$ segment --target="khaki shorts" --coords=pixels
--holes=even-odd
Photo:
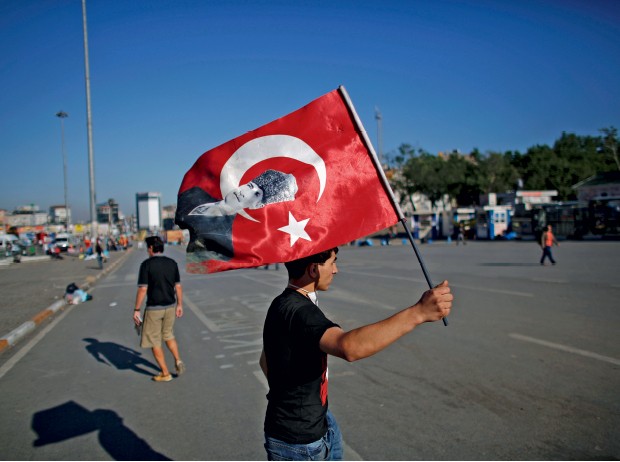
[[[141,341],[141,347],[145,348],[162,347],[162,340],[166,341],[174,339],[173,328],[176,316],[176,306],[172,306],[164,309],[152,310],[145,310]]]

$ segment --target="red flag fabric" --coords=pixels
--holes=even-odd
[[[190,230],[190,242],[187,249],[187,271],[193,273],[208,273],[289,261],[344,244],[397,223],[398,217],[340,91],[334,90],[292,113],[204,153],[186,174],[179,189],[176,222],[181,228]]]

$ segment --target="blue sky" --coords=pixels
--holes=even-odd
[[[97,203],[114,197],[126,215],[135,214],[135,192],[160,191],[164,205],[173,204],[184,173],[203,152],[296,109],[341,85],[346,87],[373,143],[377,149],[376,105],[383,116],[383,152],[393,152],[404,142],[434,153],[453,149],[489,151],[525,150],[535,144],[552,144],[563,131],[596,136],[600,128],[620,125],[620,3],[614,0],[558,1],[331,1],[87,0],[96,192]],[[76,220],[89,221],[89,189],[81,0],[1,0],[0,7],[0,159],[3,165],[0,183],[0,207],[11,211],[18,206],[33,203],[43,208],[64,203],[60,120],[54,115],[61,109],[70,115],[64,122],[68,170],[68,201]]]

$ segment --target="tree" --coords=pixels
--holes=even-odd
[[[410,157],[403,168],[403,175],[413,183],[415,190],[425,194],[434,206],[441,200],[446,192],[447,188],[444,176],[442,174],[442,168],[445,162],[444,160],[425,151],[420,150],[419,155]]]
[[[481,188],[484,193],[501,192],[513,190],[519,177],[518,171],[512,164],[512,159],[509,153],[504,154],[492,152],[480,160],[480,184]]]
[[[416,186],[411,178],[404,174],[404,168],[407,163],[415,154],[415,152],[412,146],[408,144],[402,144],[398,149],[398,153],[394,157],[394,161],[396,165],[397,174],[392,177],[391,182],[393,188],[400,196],[400,205],[404,205],[405,201],[411,204],[413,211],[417,210],[411,196],[417,191]]]
[[[536,145],[528,149],[523,160],[523,166],[522,177],[524,180],[524,185],[525,189],[534,190],[541,190],[558,189],[559,183],[554,173],[560,166],[560,161],[553,150],[548,145]]]
[[[620,170],[620,162],[618,154],[618,146],[617,129],[613,126],[608,128],[604,128],[599,130],[603,135],[602,141],[600,149],[606,156],[611,156],[618,170]]]
[[[475,149],[469,156],[465,156],[453,153],[448,157],[445,168],[446,193],[460,205],[472,205],[478,203],[481,192],[481,179],[479,163],[481,157],[477,149]]]
[[[534,145],[523,154],[516,152],[491,152],[485,155],[474,149],[468,157],[453,152],[446,157],[435,156],[421,149],[416,152],[410,145],[402,143],[395,158],[398,172],[392,181],[395,190],[400,193],[403,201],[411,201],[411,196],[416,192],[424,193],[435,206],[446,194],[460,205],[477,204],[480,193],[502,192],[516,189],[517,182],[522,179],[524,188],[534,190],[558,190],[558,200],[573,200],[577,195],[571,186],[597,173],[620,169],[619,142],[616,127],[600,129],[602,136],[595,137],[563,132],[552,147],[545,145]]]

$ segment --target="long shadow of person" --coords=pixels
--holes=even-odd
[[[84,338],[83,340],[89,343],[85,348],[97,361],[107,365],[113,366],[120,370],[128,369],[141,374],[149,375],[153,375],[153,373],[139,366],[144,366],[154,369],[157,373],[159,370],[158,366],[142,357],[140,352],[112,342],[101,342],[96,339],[90,338]]]
[[[74,401],[69,401],[61,405],[34,413],[32,420],[32,428],[39,437],[32,443],[35,448],[81,436],[94,431],[98,431],[98,438],[102,448],[115,460],[172,460],[152,449],[148,443],[139,437],[130,429],[123,424],[123,419],[114,411],[103,409],[98,409],[90,411]]]

